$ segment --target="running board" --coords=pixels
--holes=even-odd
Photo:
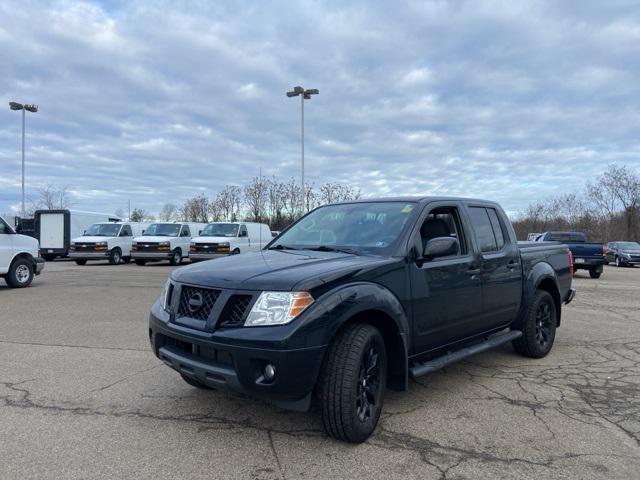
[[[512,330],[508,332],[490,337],[481,343],[472,345],[425,362],[416,364],[410,369],[410,373],[413,378],[419,377],[433,372],[471,356],[494,348],[498,346],[516,339],[522,336],[522,332],[518,330]]]

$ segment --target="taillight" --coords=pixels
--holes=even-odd
[[[571,251],[568,251],[569,272],[572,277],[574,273],[574,268],[573,255]]]
[[[602,247],[602,254],[604,257],[607,251],[607,248],[604,244]]]

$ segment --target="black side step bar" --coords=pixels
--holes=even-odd
[[[460,349],[428,361],[421,363],[417,363],[412,366],[410,370],[410,375],[414,378],[428,374],[476,354],[489,350],[502,344],[507,343],[522,336],[522,332],[518,330],[511,330],[511,331],[493,336],[488,338],[484,342]]]

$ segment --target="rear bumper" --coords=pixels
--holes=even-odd
[[[72,259],[83,259],[87,260],[94,259],[104,259],[109,257],[109,251],[101,252],[75,252],[71,251],[68,256]]]
[[[602,270],[606,262],[605,258],[593,259],[586,259],[574,258],[574,269],[594,269],[594,268]]]
[[[229,343],[229,337],[216,338],[216,333],[196,331],[167,321],[157,302],[150,313],[149,328],[149,335],[151,346],[156,356],[171,368],[184,375],[188,376],[209,387],[244,394],[269,401],[283,408],[298,411],[306,411],[310,407],[311,395],[323,361],[326,346],[322,346],[299,349],[274,349],[260,346],[260,332],[256,329],[242,329],[241,333],[249,337],[242,343]],[[264,379],[264,367],[268,364],[274,366],[276,374],[274,380],[269,382]]]
[[[45,266],[45,260],[39,257],[34,259],[35,261],[35,267],[34,272],[37,276],[38,275],[42,272]]]
[[[568,304],[571,303],[575,296],[576,292],[576,290],[572,288],[570,288],[565,295],[565,299],[564,297],[563,302],[564,304]]]

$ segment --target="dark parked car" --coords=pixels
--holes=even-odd
[[[640,244],[636,242],[630,242],[620,241],[618,242],[609,242],[606,246],[605,258],[608,263],[615,263],[616,267],[629,266],[640,264]]]
[[[195,264],[173,271],[159,300],[152,306],[148,333],[154,353],[194,387],[230,389],[263,398],[287,409],[306,411],[315,397],[326,433],[336,438],[356,443],[366,440],[375,428],[381,413],[385,389],[405,390],[410,380],[509,341],[519,354],[538,359],[550,352],[561,319],[561,305],[573,300],[572,269],[568,247],[558,244],[518,243],[509,220],[500,207],[492,202],[453,198],[431,197],[356,201],[319,207],[288,228],[262,251]]]
[[[574,271],[581,269],[588,270],[591,278],[599,278],[603,271],[603,267],[606,262],[604,255],[605,251],[604,244],[588,242],[585,234],[581,232],[571,232],[551,231],[543,233],[536,241],[541,242],[547,242],[551,241],[563,243],[568,246],[573,256],[573,265]]]

